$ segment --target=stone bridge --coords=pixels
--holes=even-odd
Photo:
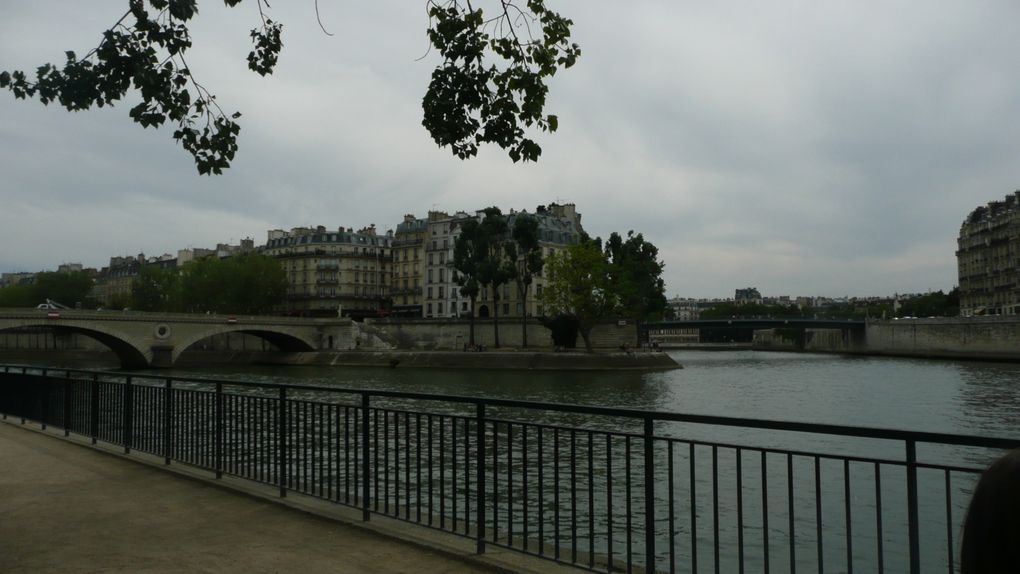
[[[258,337],[267,341],[281,351],[288,352],[312,351],[346,347],[351,338],[352,321],[345,318],[316,319],[267,316],[173,314],[137,312],[27,309],[0,309],[0,331],[28,328],[49,328],[56,332],[70,332],[79,333],[97,340],[111,349],[118,357],[124,368],[171,367],[183,351],[207,337],[228,333],[241,333]]]

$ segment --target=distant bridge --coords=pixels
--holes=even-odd
[[[793,329],[802,333],[809,329],[840,330],[853,341],[863,341],[865,334],[866,321],[856,320],[809,319],[779,318],[732,318],[730,319],[708,319],[669,321],[654,323],[645,323],[640,326],[639,336],[642,341],[649,342],[654,338],[665,344],[676,343],[705,342],[704,335],[715,336],[716,341],[721,334],[728,340],[745,340],[750,343],[753,331],[763,329]],[[802,336],[798,345],[803,345],[804,340]]]
[[[15,329],[46,327],[57,332],[78,333],[97,340],[111,349],[125,368],[169,367],[174,364],[182,352],[203,339],[228,333],[241,333],[259,337],[284,352],[296,352],[335,348],[339,342],[350,338],[351,320],[346,318],[316,319],[261,316],[146,313],[142,312],[24,309],[0,309],[0,332]]]
[[[864,332],[866,322],[861,320],[805,319],[763,318],[741,319],[706,319],[675,321],[667,321],[652,323],[645,323],[641,325],[643,331],[659,329],[729,328],[758,329],[789,328],[834,329]]]

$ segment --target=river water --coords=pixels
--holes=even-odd
[[[384,369],[372,368],[230,366],[195,370],[175,370],[168,374],[243,379],[277,383],[318,384],[357,389],[377,389],[619,407],[690,413],[994,436],[1020,437],[1020,364],[745,351],[676,351],[669,353],[685,368],[662,372],[547,372]]]

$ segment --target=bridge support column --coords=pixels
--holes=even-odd
[[[158,368],[170,368],[173,364],[173,353],[174,347],[171,345],[155,345],[151,347],[152,357],[150,366]]]

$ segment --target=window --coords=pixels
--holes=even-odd
[[[428,299],[432,299],[433,297],[433,289],[430,285],[427,289],[427,297]]]
[[[449,240],[444,238],[443,243],[443,250],[448,249],[449,245]]]
[[[509,314],[509,310],[510,308],[508,303],[503,303],[503,307],[502,312],[504,316],[510,315]]]
[[[438,315],[442,315],[443,313],[443,304],[444,303],[441,302],[437,303],[437,313]]]
[[[428,265],[433,265],[434,263],[433,257],[433,253],[429,253],[428,256]]]
[[[441,283],[445,282],[445,269],[441,268],[439,270],[439,282]]]
[[[443,252],[439,252],[439,263],[442,264],[445,262],[445,257],[446,253],[444,250]]]
[[[444,293],[444,287],[439,285],[438,290],[438,297],[439,299],[443,299],[445,298]]]
[[[433,271],[432,269],[428,269],[427,274],[427,279],[428,283],[432,283],[433,281]]]
[[[466,311],[465,312],[468,310],[468,304],[466,301],[462,301],[462,311]]]
[[[426,308],[427,310],[427,316],[431,316],[432,314],[432,304],[430,303],[428,303]]]

